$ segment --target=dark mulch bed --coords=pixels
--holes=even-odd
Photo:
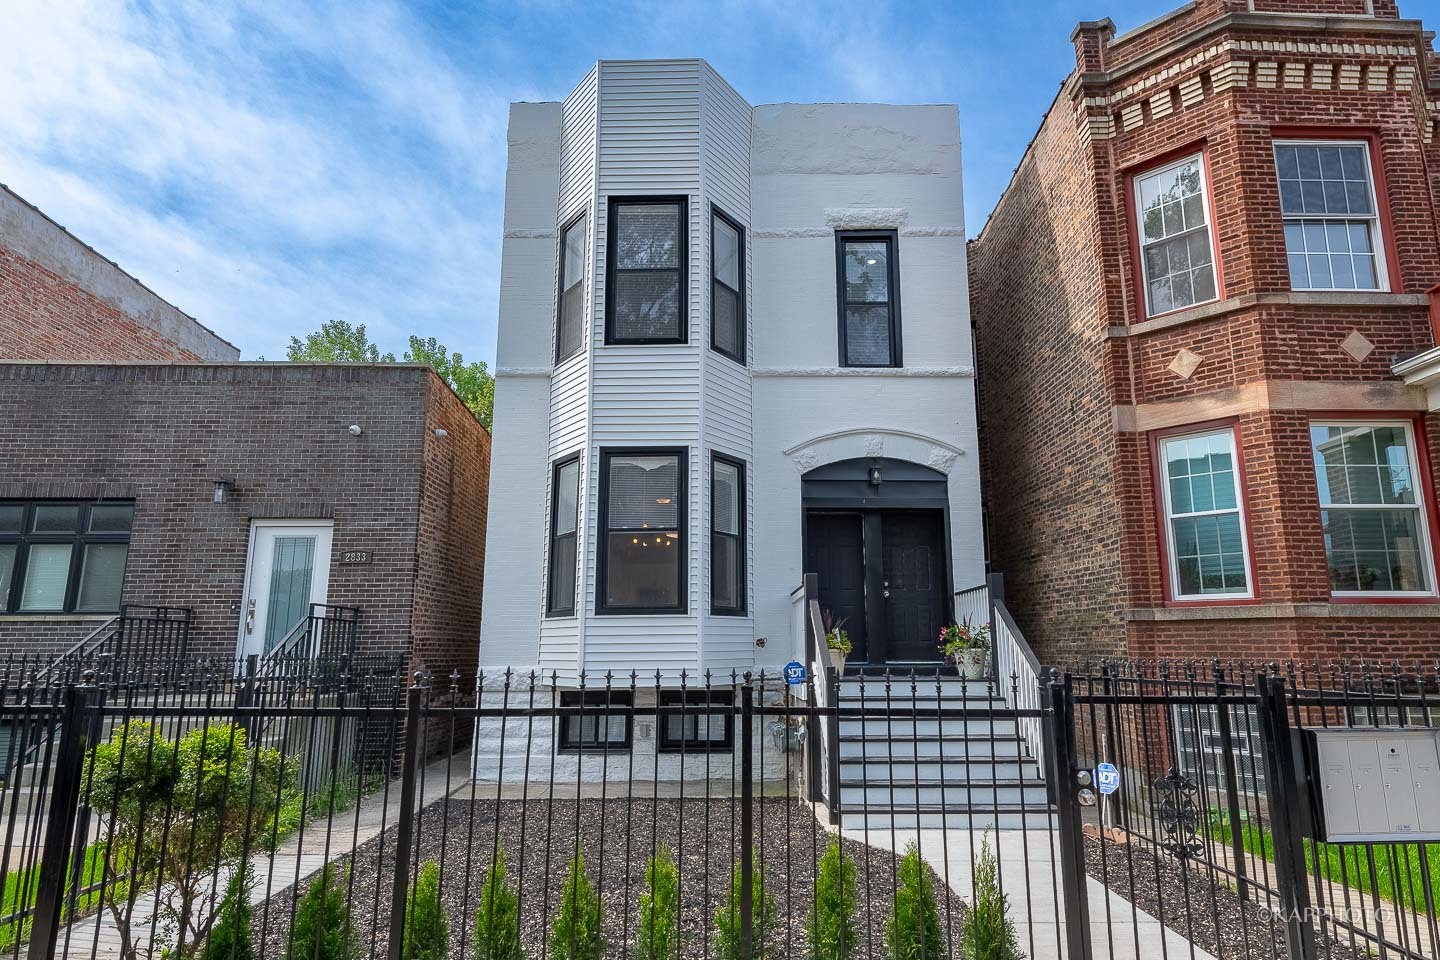
[[[682,956],[714,956],[714,912],[724,899],[738,858],[739,803],[721,799],[675,799],[622,800],[500,801],[498,831],[511,883],[520,883],[522,941],[528,956],[537,957],[557,909],[570,858],[575,849],[578,809],[579,841],[591,881],[603,898],[606,956],[630,957],[636,941],[636,921],[647,859],[656,842],[682,852],[676,857],[681,895]],[[816,861],[829,839],[808,808],[792,800],[771,798],[756,802],[754,830],[767,890],[775,901],[780,919],[773,946],[777,957],[805,956]],[[450,955],[472,954],[473,919],[497,829],[496,800],[456,800],[432,805],[422,813],[418,839],[418,860],[437,860],[443,872],[441,887],[450,929]],[[347,878],[351,916],[360,933],[363,956],[383,955],[387,946],[396,836],[393,829],[362,846],[353,857],[354,870]],[[856,956],[883,956],[882,937],[891,906],[896,857],[847,839],[843,850],[860,866]],[[282,956],[288,936],[292,894],[287,889],[254,910],[256,934],[264,927],[264,956]],[[960,937],[963,904],[932,874],[942,928]]]
[[[1109,889],[1216,957],[1264,960],[1287,956],[1278,903],[1274,898],[1242,901],[1229,878],[1193,861],[1188,867],[1177,858],[1143,843],[1126,844],[1103,841],[1094,836],[1086,836],[1086,868],[1091,877],[1109,884]],[[1362,941],[1358,952],[1332,936],[1328,945],[1320,945],[1320,955],[1328,960],[1358,960],[1366,955]],[[1117,927],[1133,923],[1130,914],[1112,915],[1112,924]],[[1104,943],[1105,930],[1091,929],[1096,943]]]

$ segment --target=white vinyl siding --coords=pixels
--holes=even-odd
[[[1159,444],[1171,595],[1176,600],[1250,599],[1249,556],[1234,430],[1225,429],[1185,436],[1163,438]]]
[[[1294,290],[1385,290],[1387,286],[1383,247],[1368,143],[1340,141],[1284,141],[1274,144],[1274,150],[1291,285]]]
[[[1217,299],[1218,293],[1208,195],[1203,156],[1198,154],[1135,177],[1134,188],[1146,311],[1149,317]]]

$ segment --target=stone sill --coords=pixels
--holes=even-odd
[[[1404,603],[1278,603],[1205,605],[1147,608],[1131,608],[1123,611],[1123,620],[1134,622],[1277,619],[1306,618],[1342,618],[1349,619],[1372,618],[1417,619],[1440,618],[1440,602]]]
[[[0,614],[0,625],[11,623],[62,623],[69,624],[92,623],[102,623],[115,618],[119,614]]]
[[[1224,316],[1252,307],[1281,305],[1302,306],[1408,308],[1429,306],[1427,295],[1383,292],[1284,292],[1280,293],[1248,294],[1176,311],[1154,318],[1127,325],[1111,325],[1106,334],[1112,338],[1139,336]]]

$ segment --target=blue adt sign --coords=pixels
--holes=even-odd
[[[807,672],[805,667],[799,661],[792,661],[784,666],[784,676],[788,685],[797,685],[805,682],[807,678]]]
[[[1103,795],[1110,795],[1118,790],[1120,783],[1120,774],[1117,768],[1111,763],[1105,762],[1096,766],[1094,776],[1097,789]]]

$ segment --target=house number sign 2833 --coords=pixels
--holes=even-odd
[[[372,560],[372,553],[368,550],[345,550],[340,552],[340,562],[343,564],[369,564]]]

